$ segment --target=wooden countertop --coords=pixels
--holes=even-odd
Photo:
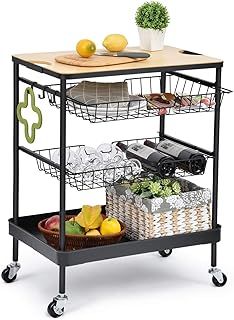
[[[172,70],[179,70],[196,68],[216,67],[222,65],[222,60],[203,55],[185,54],[181,53],[184,50],[168,46],[165,46],[163,51],[149,52],[151,57],[142,61],[116,65],[101,67],[79,67],[62,64],[55,61],[55,57],[59,55],[69,54],[75,52],[48,52],[40,53],[18,54],[13,55],[13,60],[29,63],[31,66],[36,65],[41,67],[44,71],[41,71],[50,74],[57,74],[57,76],[64,75],[73,77],[85,77],[86,75],[95,76],[118,74],[125,73],[125,74],[129,73],[152,72],[153,70],[158,71],[168,68]],[[135,47],[133,48],[127,48],[127,51],[143,51]]]

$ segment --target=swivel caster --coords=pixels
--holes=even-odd
[[[227,280],[227,276],[223,273],[222,272],[221,270],[215,267],[212,267],[209,271],[209,272],[212,276],[212,280],[213,284],[217,287],[222,287],[226,284]]]
[[[159,254],[163,257],[167,257],[171,255],[172,251],[172,249],[164,249],[166,250],[159,251]]]
[[[14,262],[10,264],[2,271],[1,277],[6,283],[10,283],[16,280],[17,276],[17,273],[20,268],[20,264],[18,262]]]
[[[48,314],[52,317],[54,318],[58,318],[58,317],[62,316],[65,310],[65,306],[68,299],[66,295],[58,294],[48,306],[47,309]]]

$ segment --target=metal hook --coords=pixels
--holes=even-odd
[[[51,93],[51,94],[49,98],[49,103],[53,105],[56,104],[55,93]]]
[[[42,91],[42,95],[40,94],[38,94],[39,99],[45,99],[45,87]]]
[[[48,92],[49,86],[45,85],[42,90],[42,95],[40,94],[37,96],[41,99],[45,99],[46,95],[45,96],[45,92]]]
[[[56,96],[54,92],[53,95],[53,99],[52,103],[55,104],[56,104]]]

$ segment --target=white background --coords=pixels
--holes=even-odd
[[[218,265],[228,275],[228,284],[222,288],[214,287],[207,272],[210,265],[210,245],[174,250],[173,254],[165,260],[154,253],[88,264],[69,268],[67,274],[67,293],[69,297],[69,304],[65,315],[66,319],[90,319],[149,318],[184,319],[211,318],[215,320],[221,318],[225,312],[233,314],[232,306],[234,283],[233,238],[233,154],[233,95],[226,96],[222,108],[221,121],[219,221],[223,226],[222,241],[218,247]],[[1,3],[0,16],[1,47],[0,51],[1,133],[1,184],[0,265],[2,270],[11,260],[12,240],[8,233],[7,219],[12,215],[12,73],[11,53],[72,50],[80,38],[92,38],[100,48],[102,40],[108,33],[124,33],[129,41],[129,45],[138,45],[138,35],[134,20],[134,11],[143,2],[134,0],[116,1],[110,0],[88,1],[32,1],[24,0],[16,1],[8,0]],[[167,5],[171,16],[171,22],[167,32],[166,40],[167,44],[221,58],[225,61],[223,72],[223,86],[234,89],[233,76],[233,52],[231,48],[233,24],[233,13],[231,1],[188,1],[184,0],[172,1],[161,1]],[[20,261],[22,266],[16,282],[11,284],[0,283],[0,297],[1,315],[5,314],[10,317],[45,319],[47,305],[57,293],[58,268],[25,245],[20,244]],[[102,142],[109,142],[116,139],[152,136],[157,135],[158,119],[144,119],[93,125],[72,116],[68,115],[68,135],[67,144],[84,143],[95,146]],[[20,214],[24,215],[58,210],[59,201],[57,181],[36,171],[35,160],[21,154],[20,193]],[[206,147],[212,148],[213,114],[167,117],[168,132]],[[38,133],[34,148],[58,146],[58,129],[59,111],[48,106],[47,101],[38,101],[44,116],[43,128]],[[67,192],[68,208],[77,208],[85,203],[104,203],[105,199],[104,189],[80,193],[68,187]],[[207,175],[193,180],[205,187],[211,187],[211,163],[207,169]],[[214,74],[209,70],[199,74],[210,80]],[[51,79],[44,79],[45,83],[51,83]],[[38,76],[31,74],[32,78],[36,80]],[[31,75],[26,69],[24,75]],[[22,138],[21,143],[27,145]]]

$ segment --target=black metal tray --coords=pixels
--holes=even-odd
[[[152,239],[134,241],[124,238],[121,242],[117,244],[70,251],[59,251],[47,244],[44,238],[37,229],[37,225],[39,221],[54,214],[58,214],[58,212],[52,212],[54,213],[49,213],[20,217],[18,220],[18,225],[14,224],[13,219],[9,219],[9,233],[17,239],[23,242],[53,262],[59,265],[68,266],[76,265],[89,262],[114,258],[125,256],[145,253],[195,245],[212,243],[216,243],[220,241],[220,234],[221,228],[218,224],[217,228],[205,231],[170,236]],[[69,210],[65,212],[68,214],[77,214],[81,209],[77,209],[75,210]]]

